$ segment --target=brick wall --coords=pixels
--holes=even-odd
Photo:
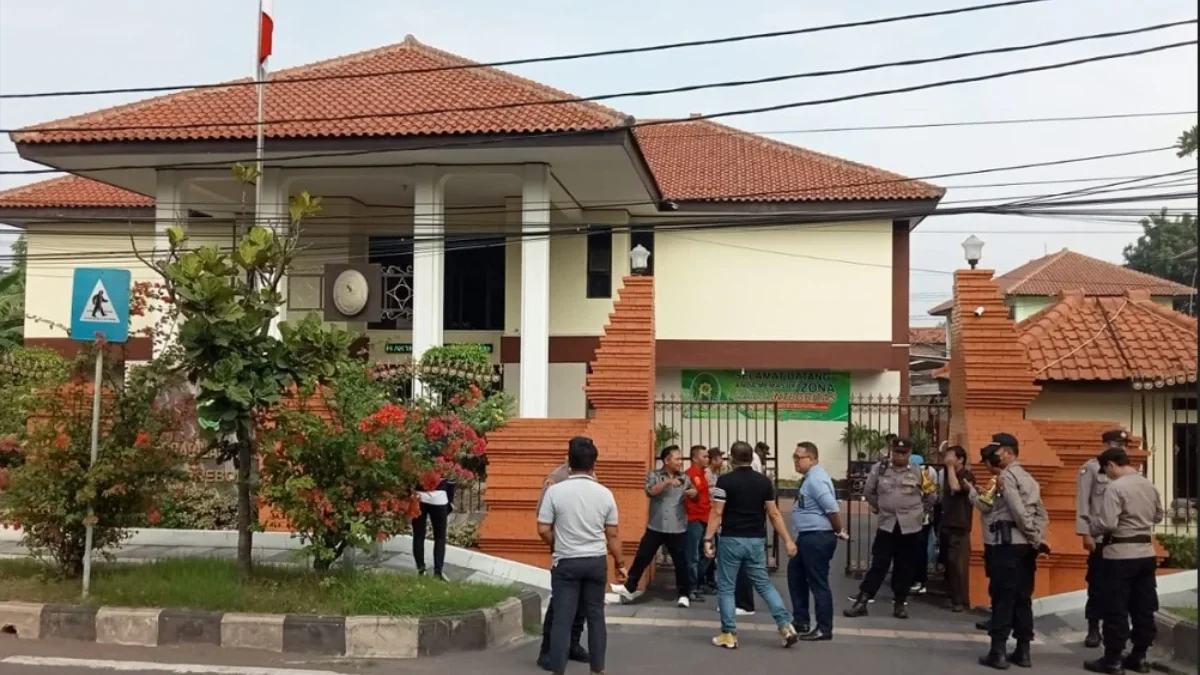
[[[631,558],[648,519],[642,482],[650,468],[653,449],[653,400],[655,369],[654,300],[653,277],[627,277],[595,354],[584,390],[595,411],[591,419],[516,419],[489,436],[488,511],[481,528],[479,547],[486,553],[547,568],[551,554],[537,536],[535,510],[545,476],[565,460],[568,439],[578,435],[592,437],[600,452],[596,477],[614,492],[620,515],[620,534],[626,556]]]
[[[950,384],[951,437],[977,461],[978,449],[990,442],[992,434],[1003,431],[1015,435],[1020,443],[1020,460],[1039,483],[1051,523],[1046,539],[1053,552],[1049,559],[1039,560],[1035,598],[1085,588],[1086,553],[1074,529],[1075,484],[1080,466],[1101,450],[1100,434],[1121,424],[1114,422],[1063,420],[1027,420],[1024,411],[1042,389],[1034,382],[1034,373],[999,289],[990,270],[965,270],[955,273],[951,334]],[[982,532],[977,520],[973,532],[970,589],[972,606],[989,605],[982,559]],[[981,463],[973,468],[980,482],[986,484],[989,474]],[[1131,445],[1134,461],[1145,461],[1136,441]]]

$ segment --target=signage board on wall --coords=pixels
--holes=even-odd
[[[401,342],[389,342],[385,344],[384,350],[386,354],[411,354],[413,350],[413,346],[411,342],[399,343]],[[488,354],[493,353],[495,346],[491,343],[451,343],[454,344],[467,344],[478,347]]]
[[[849,415],[850,375],[846,372],[807,370],[683,370],[681,386],[683,400],[699,402],[776,402],[779,420],[846,421]],[[711,408],[692,406],[684,408],[687,417],[753,416],[761,413],[756,409],[738,410],[736,406],[716,405]]]

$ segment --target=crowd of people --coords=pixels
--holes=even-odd
[[[774,482],[761,470],[769,448],[734,442],[727,457],[719,448],[692,447],[686,470],[680,447],[662,448],[658,467],[645,478],[650,515],[631,566],[626,567],[617,535],[618,515],[612,493],[594,478],[598,450],[589,438],[571,439],[566,463],[547,477],[537,516],[539,534],[553,551],[552,588],[537,665],[560,674],[571,660],[589,663],[593,673],[604,672],[605,648],[604,602],[607,591],[630,603],[640,597],[641,577],[663,547],[673,561],[676,605],[685,609],[715,594],[721,627],[711,644],[730,650],[738,647],[737,618],[754,613],[752,592],[765,601],[785,649],[801,641],[833,640],[834,601],[828,574],[839,539],[848,539],[834,482],[820,463],[819,449],[811,442],[799,442],[791,455],[799,481],[788,524],[778,508]],[[990,485],[980,489],[961,445],[940,448],[941,470],[933,471],[915,456],[907,439],[890,436],[886,456],[868,474],[863,497],[876,523],[869,568],[844,617],[863,617],[890,573],[893,618],[908,619],[908,596],[925,589],[923,576],[935,547],[945,571],[949,609],[960,613],[967,605],[971,531],[976,510],[981,521],[991,615],[977,626],[990,634],[992,647],[978,662],[994,669],[1032,666],[1033,617],[1032,600],[1038,559],[1051,553],[1045,539],[1049,521],[1037,480],[1021,465],[1018,438],[998,432],[980,452],[980,460],[991,475]],[[1126,431],[1105,432],[1103,451],[1079,470],[1076,525],[1088,557],[1088,647],[1104,646],[1104,655],[1083,665],[1097,673],[1150,672],[1146,654],[1153,641],[1157,603],[1152,528],[1164,518],[1158,491],[1129,461]],[[766,571],[768,521],[788,554],[787,579],[790,611]],[[618,583],[608,586],[610,556]],[[1007,652],[1009,638],[1015,638],[1015,650]],[[581,644],[586,623],[588,647]]]

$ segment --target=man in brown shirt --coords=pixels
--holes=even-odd
[[[970,490],[975,480],[969,468],[966,451],[962,446],[951,446],[942,453],[945,467],[942,489],[942,507],[941,528],[939,537],[946,554],[946,577],[949,588],[950,610],[957,613],[962,612],[969,603],[968,587],[970,548],[970,536],[973,520],[973,507],[970,500]]]

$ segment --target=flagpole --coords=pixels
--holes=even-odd
[[[258,29],[256,33],[255,62],[256,96],[257,100],[256,119],[256,141],[255,156],[257,176],[255,186],[255,224],[261,224],[263,213],[262,208],[265,134],[264,125],[264,102],[266,71],[265,64],[266,60],[261,52],[261,46],[263,37],[263,0],[258,0]]]

